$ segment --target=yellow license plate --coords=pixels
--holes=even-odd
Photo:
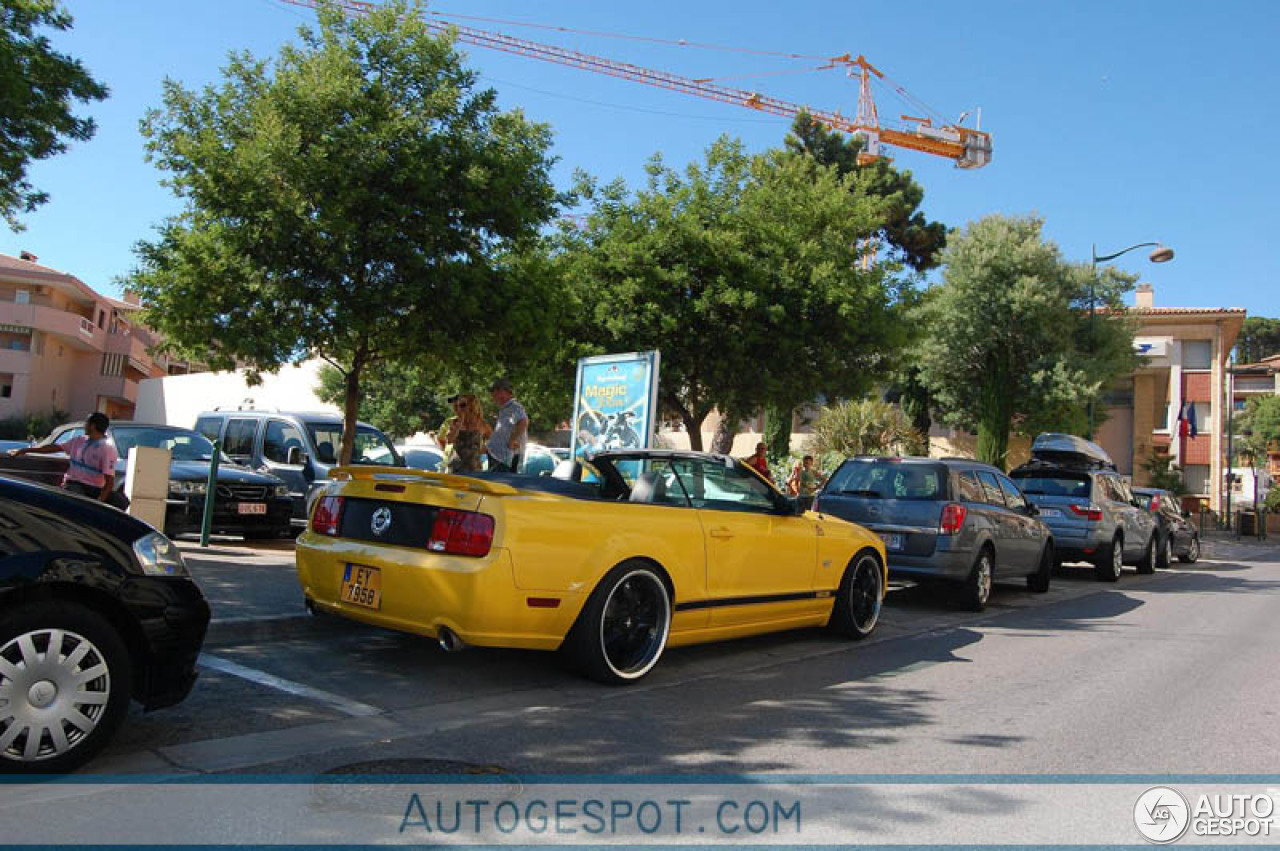
[[[345,568],[340,597],[341,601],[373,609],[379,609],[381,598],[381,577],[380,568],[353,564],[348,564]]]

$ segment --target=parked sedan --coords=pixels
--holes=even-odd
[[[211,613],[200,590],[189,577],[180,553],[165,536],[143,523],[98,502],[41,485],[0,477],[0,773],[69,771],[83,764],[106,744],[125,717],[132,697],[149,711],[183,701],[196,679],[195,666]]]
[[[123,490],[129,450],[137,445],[169,450],[172,455],[165,515],[165,532],[171,536],[200,532],[202,527],[209,469],[214,447],[207,438],[191,430],[172,426],[122,422],[111,424],[107,437],[114,445],[120,457],[116,467],[116,487]],[[281,479],[238,465],[222,454],[218,471],[211,531],[218,534],[242,535],[248,538],[267,538],[287,536],[292,532],[291,518],[293,506],[287,485]],[[83,424],[74,423],[59,427],[43,443],[62,444],[83,433]]]
[[[1189,520],[1187,514],[1180,509],[1177,496],[1166,490],[1134,487],[1133,492],[1138,502],[1150,513],[1157,523],[1157,567],[1168,568],[1175,556],[1184,563],[1193,563],[1198,560],[1200,553],[1199,531]]]
[[[945,580],[955,584],[962,603],[973,610],[985,608],[993,581],[1024,580],[1031,591],[1043,593],[1049,588],[1053,563],[1053,537],[1016,485],[994,467],[968,460],[861,456],[846,460],[828,480],[815,503],[815,510],[860,524],[879,534],[885,544],[890,576],[921,580]]]

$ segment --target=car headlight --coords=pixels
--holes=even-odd
[[[167,537],[158,532],[153,532],[133,542],[133,550],[144,574],[154,576],[187,576],[188,572],[180,551],[176,547]]]
[[[286,484],[275,485],[273,492],[276,497],[286,497],[290,495],[290,487]]]
[[[171,494],[183,496],[194,495],[205,495],[207,488],[206,483],[195,481],[181,481],[171,480],[169,483],[169,490]]]

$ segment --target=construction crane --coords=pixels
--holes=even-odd
[[[694,79],[460,24],[434,12],[426,18],[426,26],[435,33],[454,33],[460,42],[607,75],[792,119],[803,112],[822,125],[855,135],[864,142],[858,162],[865,164],[886,157],[883,146],[891,146],[947,158],[961,169],[977,169],[989,164],[992,154],[991,134],[950,123],[935,126],[931,118],[901,116],[905,124],[899,130],[881,124],[871,90],[872,77],[883,78],[883,73],[860,55],[853,59],[849,54],[830,58],[826,67],[844,66],[857,69],[860,85],[856,116],[849,118],[836,111],[817,110],[754,92],[719,85],[709,80]],[[333,0],[332,6],[353,14],[367,14],[380,8],[380,4],[366,0]],[[321,0],[281,0],[291,5],[314,9],[323,5]]]

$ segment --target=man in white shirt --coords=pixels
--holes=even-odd
[[[489,470],[516,473],[527,446],[528,428],[528,417],[524,408],[514,397],[513,386],[507,378],[496,380],[490,387],[491,396],[497,408],[495,427],[486,447],[489,461]]]

